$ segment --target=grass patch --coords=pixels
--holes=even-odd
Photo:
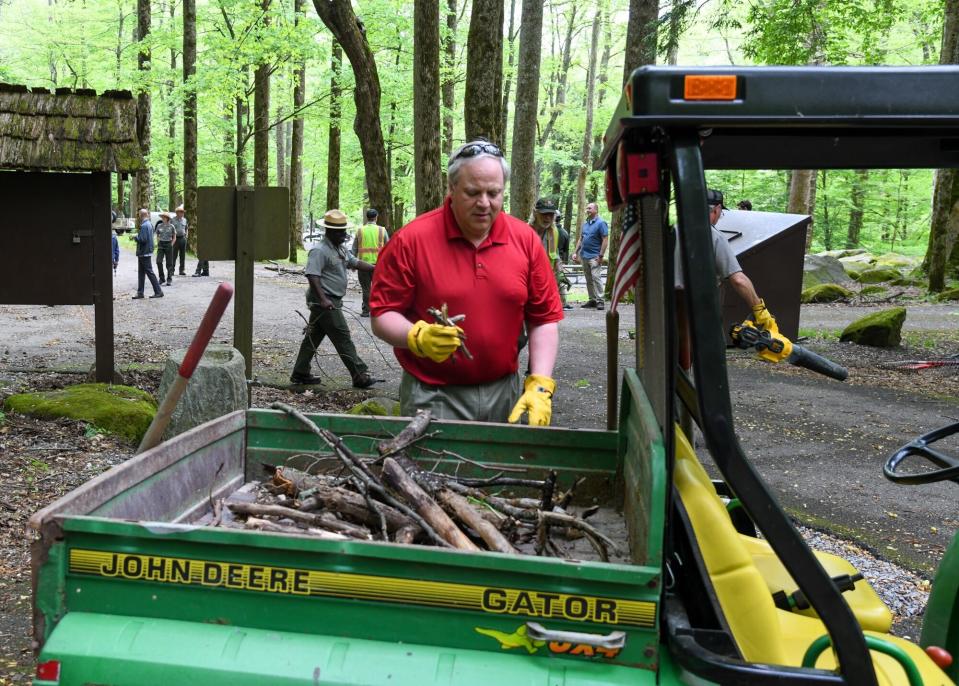
[[[838,329],[833,330],[829,329],[821,329],[800,327],[798,332],[799,338],[816,339],[830,341],[838,341],[841,331]]]

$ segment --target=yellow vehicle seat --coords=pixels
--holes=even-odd
[[[821,620],[776,608],[766,583],[750,552],[733,526],[709,478],[682,432],[677,429],[674,483],[695,533],[695,538],[719,604],[739,651],[746,661],[800,667],[806,651],[815,640],[827,632]],[[903,649],[914,662],[927,686],[953,683],[916,644],[884,633],[869,631],[874,635]],[[908,681],[904,670],[894,658],[873,651],[872,656],[878,682],[881,686],[906,685]],[[836,669],[834,653],[827,649],[817,660],[816,666],[823,669]]]
[[[892,623],[892,613],[875,591],[866,581],[856,582],[855,588],[842,594],[862,628],[882,633],[888,633]],[[782,590],[789,594],[797,590],[798,586],[769,545],[767,541],[740,534],[740,540],[750,554],[771,593]],[[828,574],[833,577],[845,574],[852,575],[858,573],[854,566],[840,556],[818,551],[813,552]],[[811,607],[804,610],[793,610],[800,614],[812,617],[818,616]]]

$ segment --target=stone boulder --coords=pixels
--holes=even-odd
[[[920,260],[912,257],[890,252],[876,257],[875,266],[880,267],[892,267],[904,270],[910,270],[915,268],[919,264]]]
[[[854,278],[853,274],[858,273],[870,268],[875,261],[875,257],[869,253],[865,252],[838,258],[847,274]]]
[[[823,284],[835,284],[850,280],[838,259],[832,257],[820,255],[806,255],[804,259],[803,274],[803,290]]]
[[[75,385],[50,391],[12,395],[2,405],[5,409],[40,418],[51,418],[66,417],[87,422],[99,430],[120,436],[134,444],[139,443],[154,417],[156,410],[156,404],[148,393],[132,387],[96,383]]]
[[[837,259],[864,254],[868,252],[866,249],[860,248],[855,249],[840,249],[824,251],[816,254],[822,256],[829,256]]]
[[[245,362],[241,352],[228,345],[211,344],[207,348],[174,411],[162,438],[166,440],[206,422],[234,411],[248,408],[248,396],[245,378]],[[186,353],[186,349],[175,350],[167,359],[157,398],[161,403],[179,371],[180,364]]]
[[[888,289],[884,286],[876,284],[863,287],[860,292],[860,296],[866,296],[881,295],[886,293]]]
[[[891,267],[876,267],[878,268],[867,269],[859,273],[855,280],[864,284],[872,284],[890,282],[901,278],[902,274],[898,269]]]
[[[936,300],[941,302],[948,301],[959,301],[959,287],[951,288],[943,291],[936,296]]]
[[[906,308],[898,307],[873,313],[853,322],[844,329],[840,336],[840,341],[849,342],[875,347],[894,347],[899,345],[901,341],[901,330],[907,314]]]
[[[805,304],[812,303],[827,303],[850,298],[854,295],[853,292],[837,284],[829,283],[825,284],[820,284],[803,290],[801,296],[801,302]]]

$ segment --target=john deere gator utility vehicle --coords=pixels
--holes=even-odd
[[[562,483],[580,479],[579,505],[604,505],[621,513],[627,558],[617,562],[560,559],[369,541],[322,540],[304,535],[209,527],[211,504],[263,475],[263,466],[299,464],[320,449],[315,433],[283,412],[251,409],[212,421],[115,468],[33,516],[34,614],[38,684],[499,684],[505,685],[668,684],[948,684],[957,677],[948,657],[959,648],[955,623],[957,550],[949,550],[930,605],[934,619],[918,645],[890,635],[891,613],[847,561],[810,551],[738,444],[728,390],[724,343],[706,204],[705,169],[959,167],[959,69],[724,68],[720,70],[649,67],[633,73],[604,141],[609,206],[627,208],[640,239],[641,276],[635,290],[637,317],[636,367],[625,371],[617,431],[596,431],[434,421],[426,438],[410,448],[410,457],[432,470],[482,474],[481,465],[521,467],[534,479],[554,470]],[[401,431],[408,419],[311,414],[315,426],[332,430],[358,455],[374,456],[378,442]],[[678,371],[673,259],[677,236],[666,219],[673,198],[687,297],[694,379]],[[698,423],[728,494],[743,504],[735,523],[677,423],[679,405]],[[955,477],[955,460],[932,452],[947,479]],[[887,467],[897,475],[905,452]]]

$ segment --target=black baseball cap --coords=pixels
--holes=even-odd
[[[378,216],[378,212],[375,208],[371,208],[366,211],[366,218],[369,219],[373,219],[377,217]]]
[[[534,210],[539,213],[547,213],[560,214],[554,201],[548,198],[540,198],[535,202]]]
[[[727,209],[724,203],[724,196],[722,192],[714,189],[707,189],[706,196],[707,206],[712,207],[718,205],[723,209]]]

